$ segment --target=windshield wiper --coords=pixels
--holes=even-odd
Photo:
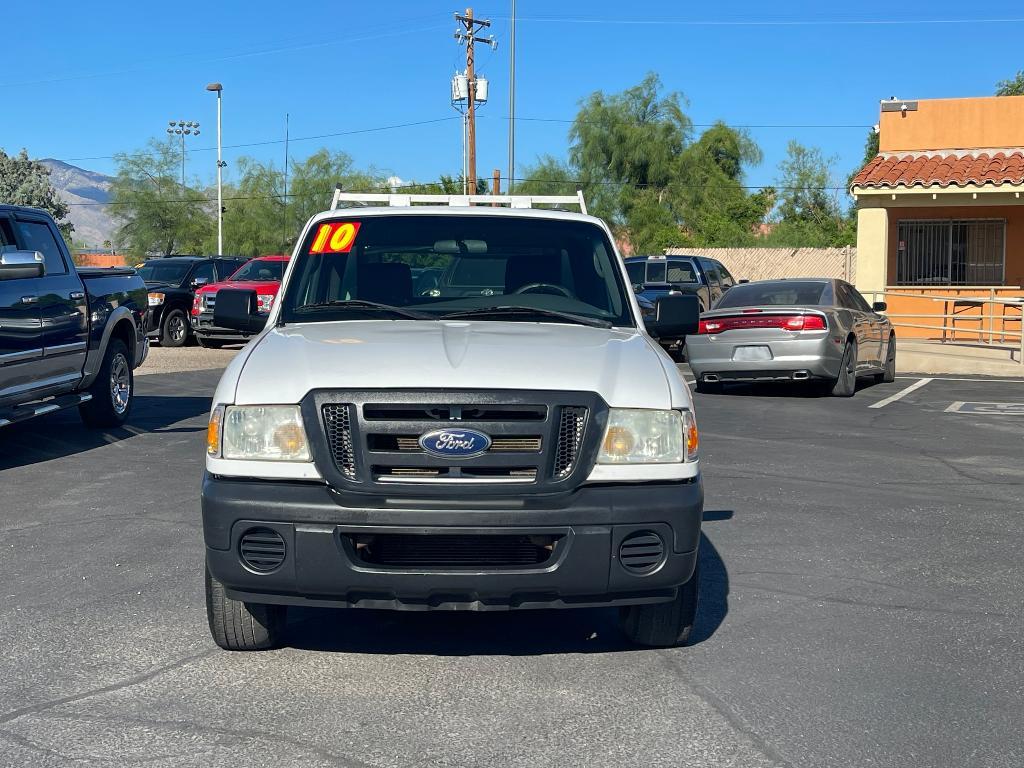
[[[405,318],[420,320],[435,319],[432,315],[402,308],[384,303],[357,299],[334,300],[297,306],[295,312],[308,309],[343,309],[347,308],[359,311],[368,311],[387,312]]]
[[[493,316],[514,316],[529,315],[557,319],[592,327],[603,328],[612,328],[612,323],[606,320],[598,319],[572,313],[546,309],[512,305],[503,305],[460,311],[441,315],[439,319],[478,318]]]

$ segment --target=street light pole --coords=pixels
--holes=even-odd
[[[222,83],[215,82],[207,85],[206,90],[217,93],[217,202],[218,208],[217,212],[218,230],[218,255],[223,255],[223,211],[222,184],[222,170],[225,164],[222,159]]]
[[[516,0],[511,0],[510,43],[509,105],[508,172],[507,180],[508,194],[512,195],[515,179],[515,85],[516,45]]]
[[[186,183],[185,164],[186,153],[185,148],[185,137],[190,135],[197,136],[200,134],[199,123],[194,121],[176,121],[172,120],[168,122],[167,134],[172,137],[177,134],[180,138],[182,171],[181,182],[183,198],[187,189]]]

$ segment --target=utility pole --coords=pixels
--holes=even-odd
[[[497,196],[501,194],[501,173],[500,169],[494,169],[492,175],[492,195]],[[497,207],[497,203],[492,203],[492,207]]]
[[[285,127],[284,175],[283,216],[283,231],[282,250],[285,249],[288,237],[288,219],[287,215],[288,209],[288,194],[289,150],[289,114],[286,112]]]
[[[516,54],[516,0],[511,0],[510,43],[509,88],[509,125],[508,152],[509,156],[507,180],[508,193],[512,195],[515,178],[515,76]]]
[[[464,15],[454,14],[455,19],[461,26],[455,33],[455,37],[459,44],[465,44],[467,55],[466,75],[468,82],[467,135],[467,148],[468,161],[467,178],[469,194],[476,194],[476,149],[475,106],[477,91],[477,81],[475,73],[474,43],[479,42],[496,48],[497,44],[492,35],[486,38],[476,36],[482,29],[490,27],[490,20],[474,19],[472,8],[468,8]]]

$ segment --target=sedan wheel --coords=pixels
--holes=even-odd
[[[876,383],[891,383],[895,381],[896,373],[896,337],[892,334],[888,340],[886,359],[882,373],[876,376]]]
[[[832,388],[832,395],[839,397],[852,397],[856,390],[857,346],[856,341],[851,339],[846,345],[842,360],[840,373]]]

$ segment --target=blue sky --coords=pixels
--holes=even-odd
[[[143,146],[150,137],[164,137],[167,119],[199,120],[203,134],[189,143],[188,173],[210,182],[214,173],[215,115],[215,99],[203,87],[213,79],[224,83],[224,145],[282,141],[287,112],[293,139],[423,121],[441,121],[422,125],[292,142],[290,156],[300,159],[322,146],[347,151],[361,167],[371,165],[403,179],[425,181],[461,168],[460,126],[448,102],[449,80],[465,55],[453,38],[455,4],[428,0],[382,3],[306,0],[286,4],[256,0],[157,4],[135,0],[53,1],[11,4],[4,11],[3,65],[0,69],[0,148],[66,160],[91,170],[114,172],[113,153]],[[1024,9],[1019,2],[878,2],[843,3],[739,1],[728,3],[650,1],[642,6],[604,0],[518,0],[517,110],[517,131],[517,162],[520,166],[542,153],[565,155],[568,124],[582,98],[596,90],[617,91],[636,83],[649,71],[658,72],[667,88],[685,93],[693,122],[760,126],[749,130],[764,152],[764,163],[747,174],[750,185],[771,184],[791,138],[836,156],[835,175],[842,180],[860,160],[867,128],[877,121],[878,99],[990,95],[996,82],[1024,67]],[[499,51],[478,48],[478,69],[491,80],[491,102],[479,111],[479,174],[507,166],[508,0],[481,0],[475,15],[492,18]],[[229,175],[241,154],[281,161],[282,144],[226,149]]]

